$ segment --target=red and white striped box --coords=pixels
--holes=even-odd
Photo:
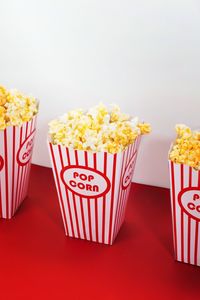
[[[64,146],[58,145],[54,145],[48,141],[48,145],[60,206],[66,235],[68,236],[106,244],[112,244],[124,220],[126,207],[134,169],[140,140],[138,136],[134,144],[130,145],[123,153],[112,154],[105,152],[94,152],[70,149]]]
[[[24,123],[20,126],[10,126],[0,132],[0,218],[4,218],[9,219],[13,216],[20,205],[24,199],[27,195],[27,190],[28,186],[31,163],[32,152],[33,148],[36,125],[36,115],[28,122]]]
[[[179,261],[195,265],[200,266],[200,171],[197,171],[190,167],[184,164],[177,164],[169,160],[170,177],[171,189],[171,207],[172,213],[173,231],[174,243],[175,259]]]

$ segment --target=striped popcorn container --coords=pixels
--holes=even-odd
[[[124,220],[125,212],[134,169],[140,140],[139,136],[133,144],[128,147],[125,151],[116,154],[112,154],[105,152],[93,152],[80,150],[76,150],[59,145],[54,145],[48,141],[48,146],[50,154],[57,191],[66,235],[72,237],[84,239],[91,241],[112,245],[113,242]]]
[[[195,265],[200,266],[200,172],[186,165],[182,164],[177,164],[169,160],[170,177],[171,189],[171,208],[172,212],[173,232],[174,241],[175,259],[179,261]]]
[[[0,217],[2,218],[9,219],[13,216],[20,205],[24,199],[27,195],[27,191],[29,179],[30,170],[31,166],[31,160],[34,140],[36,123],[36,115],[28,122],[24,123],[20,126],[10,126],[0,132]]]

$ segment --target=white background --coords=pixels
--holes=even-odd
[[[200,1],[184,0],[129,0],[81,0],[57,0],[53,1],[47,0],[18,1],[0,0],[0,83],[10,88],[17,88],[40,99],[40,111],[38,123],[38,131],[33,162],[38,164],[49,166],[49,159],[46,144],[47,123],[53,118],[73,108],[90,106],[102,101],[106,103],[114,102],[120,105],[124,111],[138,116],[143,120],[150,122],[153,128],[152,134],[144,138],[137,164],[134,181],[161,186],[168,186],[168,175],[167,154],[171,141],[174,137],[174,125],[179,122],[200,128]]]

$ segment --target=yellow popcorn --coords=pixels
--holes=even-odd
[[[4,129],[8,126],[18,126],[25,122],[31,120],[34,115],[37,114],[38,110],[38,103],[34,97],[30,96],[26,96],[16,90],[8,90],[4,87],[0,85],[0,130]]]
[[[179,163],[188,165],[192,167],[197,170],[200,170],[200,132],[198,131],[192,131],[190,128],[183,124],[177,124],[176,127],[177,137],[175,142],[170,152],[169,156],[170,160],[174,161],[175,163]]]
[[[117,105],[113,105],[109,108],[104,105],[101,103],[85,112],[82,110],[73,110],[64,115],[59,118],[54,120],[49,123],[49,133],[50,141],[54,144],[60,144],[73,149],[95,151],[103,151],[111,153],[115,153],[123,151],[131,144],[132,144],[138,135],[149,133],[151,129],[150,125],[146,123],[139,123],[138,118],[132,118],[127,114],[122,113]]]

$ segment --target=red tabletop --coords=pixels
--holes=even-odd
[[[32,165],[31,184],[29,190],[29,195],[20,208],[13,220],[0,220],[0,299],[143,299],[186,299],[199,299],[200,291],[199,277],[200,273],[200,268],[174,261],[173,256],[169,192],[167,189],[135,184],[133,183],[126,215],[126,220],[113,246],[104,245],[66,237],[64,231],[51,169]]]

